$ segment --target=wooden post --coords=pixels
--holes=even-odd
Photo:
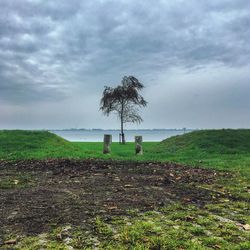
[[[142,137],[143,136],[135,136],[135,151],[136,155],[143,155],[142,140],[143,142]]]
[[[106,154],[110,153],[111,151],[112,136],[113,135],[105,134],[104,137],[104,142],[103,153]]]

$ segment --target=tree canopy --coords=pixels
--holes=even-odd
[[[112,113],[116,113],[121,123],[121,129],[122,143],[125,143],[124,129],[124,123],[132,122],[133,123],[139,123],[143,121],[143,120],[139,114],[139,109],[148,105],[143,96],[139,94],[139,91],[143,89],[144,85],[136,78],[133,76],[124,76],[121,82],[121,84],[116,87],[105,86],[104,89],[100,104],[100,109],[104,114],[108,116]]]

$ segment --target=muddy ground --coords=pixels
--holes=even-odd
[[[13,163],[0,161],[0,179],[7,178],[13,185],[7,188],[0,188],[0,235],[9,234],[13,232],[28,235],[32,235],[45,232],[53,226],[69,224],[88,228],[95,217],[99,215],[107,217],[115,215],[123,215],[128,214],[128,210],[137,209],[144,211],[157,209],[170,203],[178,201],[184,204],[194,204],[201,207],[214,201],[217,193],[200,187],[204,184],[212,184],[225,173],[197,168],[190,168],[177,164],[125,162],[97,160],[65,160],[39,160],[21,161]]]

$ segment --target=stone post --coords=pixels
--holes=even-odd
[[[112,136],[113,135],[105,134],[104,137],[104,142],[103,153],[106,154],[110,153],[111,151]]]
[[[142,140],[143,142],[142,137],[143,136],[135,136],[135,151],[136,155],[143,155]]]

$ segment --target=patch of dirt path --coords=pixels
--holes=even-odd
[[[211,184],[226,173],[198,168],[190,168],[176,164],[143,162],[145,163],[96,160],[71,160],[59,159],[55,160],[33,160],[21,161],[13,163],[0,160],[0,170],[1,176],[11,175],[15,180],[21,175],[29,175],[28,187],[16,188],[0,189],[0,235],[10,232],[19,232],[30,235],[46,232],[51,226],[70,224],[78,226],[90,227],[92,220],[98,215],[112,216],[117,215],[125,215],[129,209],[138,209],[142,211],[152,210],[176,201],[201,206],[213,202],[218,193],[198,187],[202,184]]]

